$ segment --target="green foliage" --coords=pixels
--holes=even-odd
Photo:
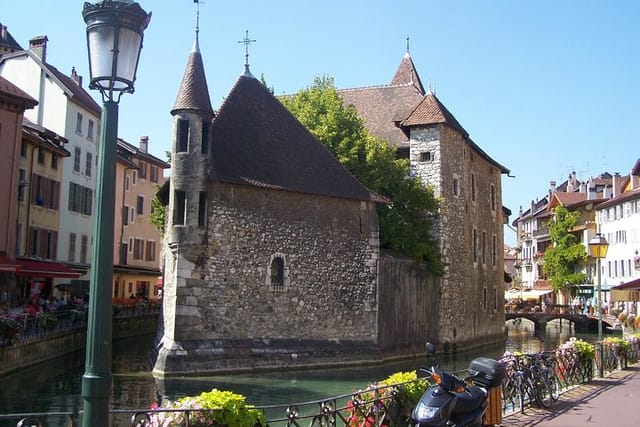
[[[38,319],[40,323],[45,330],[50,330],[54,328],[58,321],[58,319],[56,315],[51,313],[46,312],[42,312],[38,314]]]
[[[428,386],[427,380],[423,378],[419,379],[418,380],[416,371],[412,371],[408,372],[398,372],[390,376],[381,383],[387,385],[396,385],[401,384],[400,389],[402,393],[407,399],[411,405],[415,405],[426,390]]]
[[[294,97],[281,97],[280,101],[316,138],[320,140],[339,161],[365,186],[388,199],[390,203],[378,206],[380,241],[381,247],[390,249],[417,260],[426,262],[434,274],[442,274],[443,268],[438,247],[434,235],[434,217],[438,210],[438,201],[435,197],[431,188],[427,188],[416,178],[410,177],[408,159],[396,159],[396,150],[385,141],[377,139],[369,133],[352,105],[344,105],[342,98],[336,90],[332,78],[326,76],[315,78],[313,86],[298,92]]]
[[[577,339],[574,343],[580,357],[589,360],[593,360],[595,356],[595,346],[583,340]]]
[[[630,342],[625,339],[618,337],[608,337],[603,340],[603,344],[605,347],[609,347],[614,349],[621,353],[625,353],[629,350],[630,346]]]
[[[587,255],[584,247],[579,241],[577,237],[571,231],[578,221],[580,216],[580,212],[569,212],[564,206],[559,206],[554,211],[554,217],[549,223],[549,228],[552,245],[545,253],[544,260],[544,267],[554,290],[557,291],[572,291],[578,285],[583,284],[586,280],[586,275],[579,270]]]
[[[222,391],[214,388],[209,392],[204,392],[195,397],[187,396],[167,405],[166,409],[215,409],[215,411],[190,412],[189,425],[194,427],[207,426],[251,427],[267,425],[263,412],[250,405],[246,404],[244,396],[228,391]],[[165,427],[183,426],[185,421],[183,412],[166,412],[156,414],[154,425]]]
[[[151,201],[151,213],[149,217],[149,220],[154,227],[162,233],[164,233],[165,222],[166,218],[166,208],[155,193]]]

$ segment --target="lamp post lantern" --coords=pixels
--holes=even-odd
[[[122,93],[133,93],[135,77],[144,33],[151,16],[132,0],[105,0],[94,4],[85,1],[82,13],[86,26],[88,52],[90,71],[90,88],[99,90],[102,96],[101,133],[99,149],[99,162],[97,172],[93,229],[93,242],[89,302],[85,370],[82,380],[83,413],[82,422],[83,427],[111,425],[109,411],[112,379],[111,370],[113,249],[118,113],[118,103]]]
[[[597,259],[597,302],[598,324],[598,334],[599,356],[598,370],[599,377],[603,377],[603,367],[602,318],[601,282],[601,259],[606,257],[607,251],[609,246],[607,241],[601,233],[597,233],[588,243],[590,254],[593,257]]]

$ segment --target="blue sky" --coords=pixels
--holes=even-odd
[[[216,109],[244,69],[244,46],[239,43],[247,29],[252,40],[249,62],[254,76],[263,75],[276,94],[291,93],[310,85],[316,75],[331,75],[340,89],[390,83],[405,50],[406,37],[410,37],[410,51],[425,86],[431,80],[438,96],[483,150],[509,169],[515,178],[503,176],[503,203],[517,215],[518,209],[545,194],[552,179],[561,183],[574,170],[582,180],[605,171],[627,174],[640,155],[636,126],[640,120],[640,1],[547,0],[525,1],[508,0],[454,1],[407,0],[399,2],[376,0],[326,0],[319,2],[292,0],[205,1],[200,7],[200,41],[212,102]],[[140,0],[141,7],[154,14],[146,32],[135,94],[123,96],[120,106],[119,135],[134,144],[142,134],[150,136],[150,151],[162,159],[171,142],[171,111],[194,38],[196,8],[192,0]],[[48,62],[67,74],[74,66],[88,82],[88,69],[82,1],[33,0],[0,10],[0,20],[24,48],[35,35],[48,35]],[[514,234],[505,229],[505,242],[513,244]]]

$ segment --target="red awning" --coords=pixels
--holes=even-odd
[[[55,262],[29,259],[19,259],[15,261],[18,263],[18,267],[16,271],[16,276],[27,277],[36,277],[51,278],[55,277],[60,278],[78,278],[81,274],[73,270],[63,264]]]
[[[640,290],[640,278],[639,278],[617,286],[610,288],[613,290]]]
[[[0,272],[14,272],[18,269],[18,265],[17,263],[6,256],[0,256]]]

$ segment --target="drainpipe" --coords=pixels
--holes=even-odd
[[[121,221],[120,236],[118,246],[118,252],[120,264],[123,262],[122,257],[121,249],[122,241],[124,233],[124,219],[123,212],[125,200],[126,190],[126,179],[128,170],[138,170],[134,167],[125,167],[124,173],[123,186],[122,200],[120,216],[121,216]]]
[[[18,167],[19,161],[12,161],[10,174],[9,193],[10,199],[12,199],[11,195],[14,194],[15,189],[18,188],[18,192],[15,198],[17,205],[16,222],[14,231],[15,235],[14,241],[15,247],[13,252],[15,257],[19,256],[18,252],[19,244],[18,246],[19,238],[18,234],[19,220],[20,202],[18,201],[20,180],[19,176],[16,173],[16,168]],[[21,150],[22,138],[22,129],[23,124],[22,121],[23,115],[17,114],[15,120],[15,128],[14,141],[20,141],[17,150]],[[14,200],[9,200],[10,206],[12,206]],[[10,224],[7,224],[7,231],[9,231]],[[13,180],[17,177],[18,182],[17,183]],[[14,160],[16,154],[14,150]],[[6,234],[10,236],[11,232]],[[7,242],[8,247],[9,242]]]
[[[26,201],[27,211],[27,215],[25,225],[25,246],[24,254],[26,257],[29,253],[30,246],[29,231],[30,218],[33,183],[33,171],[34,167],[33,165],[35,149],[40,147],[40,143],[38,141],[37,145],[32,146],[28,177],[29,177],[28,188],[29,188],[28,195]]]

